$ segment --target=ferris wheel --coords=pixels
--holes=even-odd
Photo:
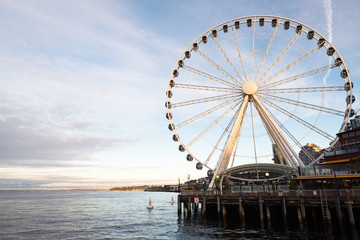
[[[229,168],[248,163],[278,163],[295,168],[306,165],[299,156],[299,151],[303,150],[313,163],[317,158],[301,147],[308,143],[314,143],[323,148],[333,147],[337,143],[336,134],[348,127],[348,121],[355,113],[351,106],[356,99],[352,92],[353,86],[346,64],[334,46],[323,36],[309,26],[288,18],[267,15],[263,16],[254,15],[233,19],[222,23],[204,32],[187,47],[176,63],[171,75],[166,93],[167,99],[165,103],[167,110],[166,117],[170,122],[168,127],[173,133],[172,140],[178,143],[179,152],[187,152],[184,156],[190,162],[195,160],[197,170],[206,169],[208,176],[217,175]]]

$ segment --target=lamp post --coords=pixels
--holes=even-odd
[[[267,172],[266,171],[265,176],[267,180],[268,185],[268,189],[269,199],[271,197],[270,190],[269,177],[270,174]]]
[[[220,177],[218,174],[216,177],[216,183],[217,181],[216,188],[216,192],[218,193],[219,188],[220,184],[220,180],[219,182]]]

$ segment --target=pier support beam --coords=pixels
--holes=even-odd
[[[339,197],[337,197],[335,201],[337,215],[338,221],[340,226],[342,227],[342,215],[340,203]]]
[[[202,204],[201,208],[202,206],[202,215],[206,215],[206,197],[203,197]]]
[[[217,213],[219,217],[221,212],[221,211],[220,196],[217,196]]]
[[[261,196],[260,196],[258,201],[259,203],[259,208],[260,220],[262,224],[264,220],[263,207],[263,202],[265,201],[263,201]]]
[[[178,212],[178,216],[181,216],[181,198],[179,194],[178,197],[177,202]]]
[[[187,206],[188,204],[187,211],[188,216],[191,216],[191,197],[188,197],[188,202]]]
[[[222,210],[222,214],[224,218],[225,217],[227,213],[226,206],[224,205],[221,206]]]
[[[269,206],[266,206],[266,213],[268,224],[269,225],[271,225],[271,215]]]
[[[268,229],[271,229],[271,217],[270,208],[267,204],[266,209],[267,223]]]
[[[284,223],[287,223],[287,215],[286,202],[284,197],[282,197],[282,211],[283,215]]]
[[[297,208],[297,212],[299,224],[302,225],[302,217],[301,210],[298,206]]]
[[[183,202],[183,216],[185,217],[187,212],[188,204],[185,202]]]
[[[332,218],[331,213],[329,208],[327,208],[326,212],[327,210],[327,218],[326,216],[328,224],[331,224],[332,222]]]
[[[311,207],[311,213],[313,222],[317,223],[316,222],[316,215],[315,208],[313,207]]]
[[[346,201],[348,211],[349,219],[351,225],[355,225],[355,221],[353,212],[352,205],[353,202],[349,201],[347,203]]]
[[[239,197],[239,212],[241,220],[244,221],[245,215],[243,205],[242,201],[243,203],[243,201],[241,197]]]
[[[300,199],[300,203],[301,211],[302,219],[305,223],[306,219],[306,212],[304,200],[304,197],[301,197]]]

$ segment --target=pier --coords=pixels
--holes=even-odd
[[[229,214],[236,215],[244,222],[248,216],[257,218],[263,224],[265,220],[270,223],[273,216],[279,217],[281,213],[284,222],[296,219],[301,225],[311,218],[322,219],[327,223],[336,222],[340,224],[347,223],[353,225],[360,224],[360,190],[308,190],[304,191],[298,190],[296,191],[280,192],[260,192],[250,193],[223,191],[221,195],[220,192],[194,191],[182,191],[178,196],[178,212],[179,216],[184,215],[184,217],[196,214],[225,216]]]

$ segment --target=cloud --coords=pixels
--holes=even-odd
[[[63,130],[52,130],[51,125],[43,128],[39,125],[30,126],[25,122],[20,119],[14,118],[9,118],[0,120],[0,136],[3,140],[0,144],[0,165],[35,165],[46,166],[57,165],[56,161],[65,161],[86,160],[91,159],[91,155],[96,152],[102,151],[113,148],[118,148],[124,145],[136,143],[136,139],[119,138],[100,136],[94,136],[82,134],[68,134]]]
[[[79,106],[68,104],[57,104],[53,105],[48,103],[38,104],[39,99],[35,97],[24,96],[20,94],[12,94],[0,91],[0,137],[2,140],[0,143],[0,165],[51,166],[66,164],[69,161],[92,159],[92,154],[106,150],[113,149],[118,149],[130,144],[135,144],[138,140],[134,137],[127,137],[118,133],[124,127],[118,124],[111,123],[107,124],[103,124],[88,117],[87,113],[79,109]]]

